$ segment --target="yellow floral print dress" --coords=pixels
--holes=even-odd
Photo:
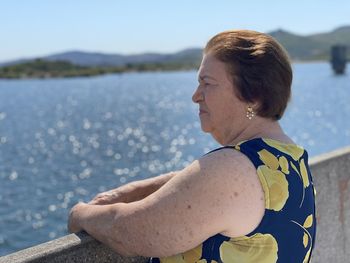
[[[250,159],[256,168],[265,196],[265,213],[263,219],[255,230],[244,236],[233,238],[220,234],[210,237],[198,246],[188,251],[174,256],[163,258],[151,258],[149,262],[154,263],[206,263],[222,262],[227,263],[270,263],[274,262],[283,263],[305,263],[310,262],[311,256],[315,241],[316,230],[315,209],[315,190],[308,164],[308,156],[306,151],[298,145],[288,144],[269,139],[258,138],[242,142],[234,146],[227,146],[216,149],[229,148],[240,151]]]

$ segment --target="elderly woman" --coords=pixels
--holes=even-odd
[[[309,262],[315,242],[316,227],[315,214],[315,192],[308,164],[307,152],[300,146],[296,145],[284,132],[278,122],[285,110],[291,94],[292,71],[286,51],[271,37],[258,32],[245,30],[232,30],[217,34],[206,45],[198,76],[199,84],[192,98],[199,106],[199,114],[202,130],[212,135],[223,147],[212,151],[195,161],[184,169],[145,180],[133,182],[111,191],[99,194],[88,204],[80,203],[72,208],[69,221],[69,231],[74,232],[84,230],[119,253],[128,256],[139,255],[149,257],[151,262],[265,262]]]

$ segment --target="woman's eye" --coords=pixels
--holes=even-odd
[[[200,82],[199,85],[205,87],[213,86],[213,84],[212,83],[204,82]]]

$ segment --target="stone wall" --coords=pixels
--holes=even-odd
[[[316,157],[310,160],[311,169],[317,194],[316,197],[317,222],[316,247],[312,260],[317,263],[330,262],[334,263],[343,262],[350,262],[350,172],[350,146],[339,150]]]
[[[317,223],[316,248],[312,257],[312,261],[318,263],[337,263],[350,261],[350,156],[350,146],[339,150],[316,157],[310,160],[312,174],[317,192],[316,198],[317,206]],[[122,257],[84,233],[73,234],[30,248],[5,256],[0,258],[0,263],[43,263],[50,262],[54,263],[59,262],[84,262],[88,263],[99,262],[121,262],[126,263],[137,262],[147,262],[147,258],[137,257]]]
[[[0,258],[0,263],[74,263],[82,262],[87,263],[107,263],[111,262],[130,263],[143,263],[147,262],[147,258],[137,257],[123,257],[117,254],[99,242],[94,239],[85,232],[83,232],[76,234],[72,234],[26,249],[17,252]]]

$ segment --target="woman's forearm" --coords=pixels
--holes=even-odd
[[[136,256],[135,250],[130,250],[132,246],[126,249],[123,242],[126,237],[124,232],[125,220],[121,220],[120,215],[126,215],[122,213],[125,203],[129,203],[141,200],[148,196],[160,188],[176,175],[176,172],[172,172],[155,177],[130,183],[110,191],[100,194],[88,204],[80,203],[73,207],[70,213],[68,227],[70,232],[78,232],[84,230],[101,242],[105,244],[124,256]],[[136,241],[127,243],[134,244]]]
[[[98,194],[93,200],[88,203],[91,204],[96,204],[103,205],[117,203],[121,202],[125,203],[129,203],[141,200],[156,191],[166,183],[174,176],[176,175],[176,172],[169,172],[171,173],[164,174],[151,178],[132,182],[109,191]]]
[[[131,183],[130,184],[130,188],[132,189],[132,193],[130,192],[129,198],[131,198],[127,201],[131,202],[138,201],[148,196],[159,189],[161,187],[166,183],[174,176],[176,175],[176,172],[169,172],[171,173],[164,174],[151,178],[139,181],[135,181]]]

